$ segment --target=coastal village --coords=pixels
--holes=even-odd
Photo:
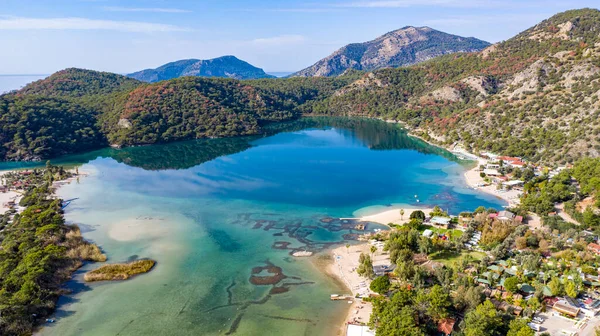
[[[448,214],[438,207],[426,209],[413,207],[395,208],[376,214],[362,217],[362,221],[388,225],[390,230],[363,235],[361,244],[337,248],[334,252],[334,270],[352,292],[347,298],[352,304],[343,333],[349,336],[384,334],[411,334],[409,325],[389,333],[389,325],[396,323],[388,314],[398,314],[407,306],[418,311],[407,317],[414,325],[427,324],[431,335],[477,335],[477,328],[494,328],[492,318],[511,320],[509,335],[596,335],[600,326],[600,246],[594,222],[580,222],[573,218],[584,213],[597,219],[600,215],[591,195],[581,193],[581,183],[571,176],[572,165],[552,168],[536,166],[520,158],[494,155],[490,152],[476,156],[455,145],[452,152],[463,158],[477,161],[477,165],[464,174],[468,186],[503,199],[508,204],[505,209],[488,209],[481,207],[471,212]],[[541,201],[529,199],[541,182],[548,186],[552,181],[560,181],[569,191],[571,200],[553,203],[541,213],[532,211],[529,204]],[[577,211],[569,213],[564,204],[577,201]]]

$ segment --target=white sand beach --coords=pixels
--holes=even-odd
[[[395,207],[392,209],[383,211],[372,215],[368,215],[359,217],[361,221],[366,221],[373,222],[385,225],[392,224],[396,224],[401,225],[409,222],[411,213],[418,210],[422,211],[427,215],[434,209],[430,208],[404,207]],[[404,214],[402,216],[400,212],[402,208],[404,210]]]
[[[486,159],[479,158],[478,164],[474,167],[464,173],[465,180],[468,186],[472,188],[486,193],[494,196],[507,202],[511,206],[518,205],[520,202],[520,196],[521,192],[516,190],[512,190],[508,191],[504,190],[497,190],[496,185],[486,185],[485,179],[480,176],[479,166],[488,164]]]
[[[11,208],[5,204],[11,201],[15,201],[16,203],[17,199],[21,196],[21,194],[15,191],[6,191],[8,192],[0,193],[0,213],[3,214]]]
[[[358,245],[350,246],[350,249],[343,246],[337,248],[331,251],[334,259],[333,263],[329,264],[328,268],[328,272],[336,277],[348,287],[349,292],[345,293],[337,293],[340,294],[352,294],[353,297],[358,294],[366,296],[372,292],[369,290],[370,280],[359,276],[356,272],[359,262],[359,257],[361,253],[370,254],[370,245],[366,242]],[[372,310],[372,304],[355,299],[351,305],[350,309],[344,321],[343,325],[340,329],[340,334],[344,336],[348,322],[356,321],[362,323],[368,324]]]

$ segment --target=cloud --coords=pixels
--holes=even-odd
[[[262,45],[266,46],[267,45],[271,46],[282,45],[287,45],[304,43],[307,39],[301,35],[281,35],[279,36],[264,38],[259,38],[249,41],[250,44],[258,45]]]
[[[192,12],[189,10],[174,8],[135,8],[125,7],[111,6],[103,7],[103,10],[107,11],[116,12],[142,12],[163,13],[188,13]]]
[[[37,18],[15,17],[5,17],[0,17],[0,30],[105,30],[127,32],[145,33],[156,32],[174,32],[191,31],[191,29],[165,24],[143,22],[127,21],[100,20],[74,17],[60,18]]]

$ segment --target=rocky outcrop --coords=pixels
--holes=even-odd
[[[292,75],[302,77],[315,77],[338,76],[348,69],[352,69],[369,71],[381,68],[405,66],[422,62],[441,55],[459,52],[474,52],[489,46],[489,43],[475,38],[466,38],[441,32],[428,27],[413,27],[409,26],[386,34],[374,40],[363,43],[356,43],[345,46],[313,65]]]
[[[433,91],[427,96],[433,98],[434,100],[455,102],[461,99],[461,96],[459,91],[452,87],[446,86],[439,89]]]

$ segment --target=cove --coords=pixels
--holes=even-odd
[[[415,204],[416,193],[421,206],[438,205],[454,214],[480,206],[500,208],[502,201],[467,188],[462,178],[466,165],[448,153],[409,136],[397,125],[373,120],[316,118],[271,127],[266,136],[203,140],[117,150],[109,149],[52,160],[57,164],[81,164],[80,170],[90,175],[59,189],[59,197],[78,199],[67,207],[65,215],[68,222],[80,225],[85,237],[101,246],[112,263],[147,257],[158,261],[154,271],[125,282],[83,284],[82,273],[98,265],[85,265],[68,285],[74,294],[61,297],[55,323],[45,326],[39,333],[43,335],[227,335],[285,334],[290,335],[335,335],[346,309],[343,302],[330,302],[329,294],[344,292],[344,288],[320,270],[318,261],[331,246],[353,241],[358,233],[352,223],[338,218],[353,217],[362,207]],[[317,253],[311,258],[291,257],[293,251],[306,249]],[[383,227],[370,223],[367,231]],[[7,163],[4,169],[21,164]]]

